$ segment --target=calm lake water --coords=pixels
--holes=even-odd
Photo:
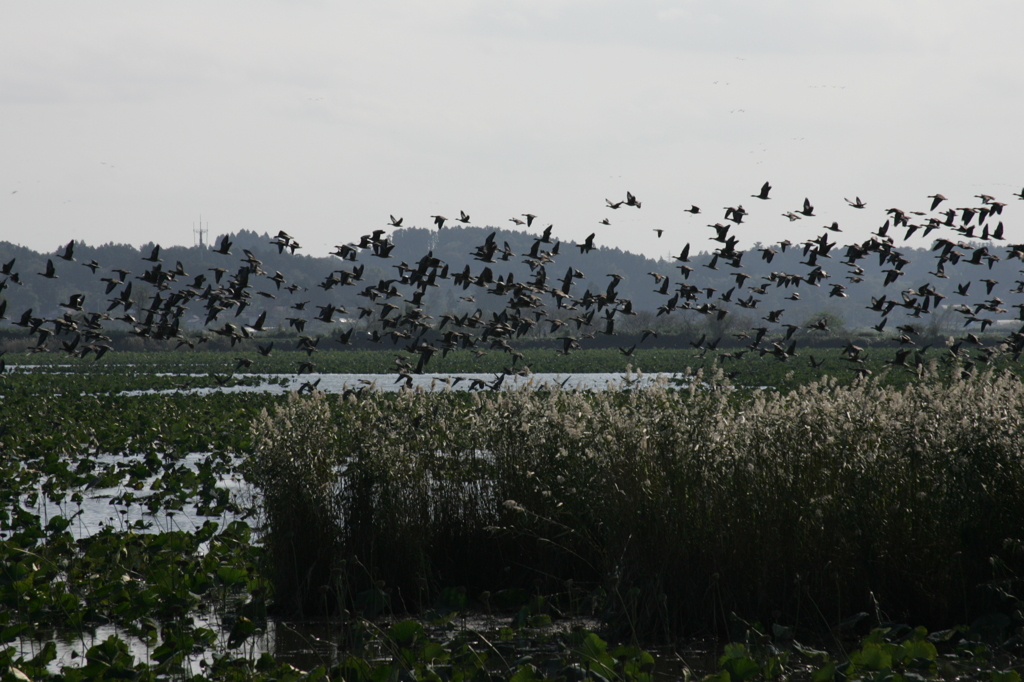
[[[411,375],[411,384],[400,374],[325,374],[312,373],[303,375],[287,374],[242,375],[259,377],[264,382],[257,386],[238,386],[188,389],[182,392],[201,395],[217,391],[240,392],[266,392],[280,394],[298,390],[307,384],[315,385],[316,389],[331,394],[338,394],[368,386],[380,391],[397,391],[408,384],[411,388],[432,391],[454,390],[459,391],[479,390],[481,382],[491,388],[501,375],[488,373]],[[683,374],[654,374],[586,373],[572,374],[537,373],[526,376],[508,375],[501,379],[499,389],[511,389],[524,387],[549,388],[559,386],[564,389],[586,391],[619,390],[627,386],[638,388],[651,386],[662,380],[675,384],[684,384],[687,380]],[[126,395],[157,392],[162,393],[178,392],[173,389],[160,391],[128,391]]]

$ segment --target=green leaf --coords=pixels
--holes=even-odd
[[[610,678],[614,676],[615,659],[607,653],[607,643],[594,633],[589,633],[583,640],[577,651],[581,657],[589,666],[592,671],[606,678]]]
[[[217,571],[217,577],[224,585],[235,585],[244,582],[248,577],[248,573],[245,569],[229,566],[220,566]]]
[[[914,659],[925,659],[929,661],[934,661],[938,658],[938,653],[935,645],[926,640],[915,640],[906,642],[902,645],[904,652],[904,661]]]
[[[417,639],[424,636],[424,632],[421,624],[415,620],[409,619],[394,624],[387,631],[388,637],[400,646],[405,647],[411,646]]]
[[[391,665],[385,664],[382,663],[375,667],[372,673],[371,682],[391,682],[393,675],[393,669]]]
[[[878,671],[885,670],[892,667],[892,656],[885,645],[874,642],[869,642],[864,645],[862,649],[853,653],[850,658],[852,663],[861,668]]]
[[[728,658],[722,666],[730,675],[733,681],[740,682],[750,679],[757,675],[761,672],[761,666],[755,661],[747,657],[742,658]]]
[[[834,679],[836,671],[836,663],[834,660],[830,660],[822,667],[814,671],[811,676],[812,682],[829,682]]]
[[[27,623],[19,623],[3,629],[0,633],[0,642],[5,643],[13,641],[18,638],[21,633],[31,629],[31,625]]]
[[[449,654],[445,647],[438,643],[434,642],[429,642],[424,645],[420,651],[420,659],[427,664],[432,664],[448,660]]]
[[[723,666],[728,659],[736,659],[745,658],[749,655],[744,644],[740,643],[727,643],[723,650],[723,655],[719,660],[719,665]]]
[[[990,677],[990,682],[1021,682],[1021,677],[1020,673],[1014,670],[1006,670],[1004,671],[992,671],[989,673]]]
[[[247,640],[256,630],[256,624],[251,620],[243,616],[239,616],[235,621],[229,634],[228,645],[231,649],[239,646]]]
[[[541,679],[537,674],[536,668],[531,664],[527,664],[519,667],[516,673],[509,680],[509,682],[536,682]]]

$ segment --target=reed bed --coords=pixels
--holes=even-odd
[[[533,388],[476,394],[415,392],[296,396],[255,420],[247,475],[263,494],[264,540],[272,558],[278,603],[291,613],[320,614],[373,606],[398,612],[427,608],[455,589],[485,608],[498,603],[502,595],[541,595],[561,610],[589,610],[644,637],[672,637],[722,628],[731,614],[821,631],[856,612],[935,626],[966,622],[997,607],[988,595],[1009,594],[1024,565],[1024,385],[1010,374],[984,373],[954,380],[923,370],[919,380],[899,389],[873,379],[843,386],[827,378],[786,393],[771,391],[738,392],[719,376],[698,376],[689,388],[655,387],[588,393]]]

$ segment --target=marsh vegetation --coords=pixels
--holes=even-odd
[[[570,611],[584,602],[632,636],[673,638],[722,625],[731,612],[750,619],[780,618],[796,628],[824,628],[852,612],[876,610],[898,620],[916,619],[942,625],[971,621],[986,607],[978,586],[1021,569],[1020,522],[1024,515],[1024,475],[1019,444],[1024,441],[1024,393],[1017,378],[989,374],[945,383],[932,374],[899,390],[870,380],[841,385],[827,378],[784,394],[766,391],[739,393],[717,376],[700,376],[683,391],[668,386],[600,393],[524,390],[473,394],[417,393],[295,397],[259,416],[246,473],[262,493],[280,605],[304,614],[348,608],[354,596],[376,588],[401,611],[425,609],[447,588],[461,587],[471,592],[521,590],[557,595],[558,607]]]
[[[177,385],[185,368],[158,374],[143,355],[127,358],[141,366],[19,368],[0,379],[4,413],[0,419],[0,553],[0,669],[11,679],[286,679],[649,679],[654,673],[746,680],[794,676],[825,680],[969,676],[1011,682],[1020,666],[1022,535],[1024,512],[1024,386],[1012,375],[991,370],[967,375],[938,366],[856,380],[763,375],[750,384],[778,389],[739,388],[713,369],[689,371],[687,381],[640,388],[626,375],[617,391],[573,392],[554,385],[493,392],[357,390],[342,395],[209,392],[125,393]],[[282,647],[296,619],[317,624],[300,658]],[[680,647],[708,639],[733,642],[700,665]],[[200,383],[221,370],[210,365],[189,373]],[[657,662],[645,650],[667,643]]]

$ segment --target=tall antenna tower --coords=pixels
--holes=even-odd
[[[202,248],[205,244],[204,240],[204,236],[208,238],[208,222],[205,229],[200,215],[198,227],[193,222],[194,246],[196,243],[196,239],[198,236],[198,246]]]

